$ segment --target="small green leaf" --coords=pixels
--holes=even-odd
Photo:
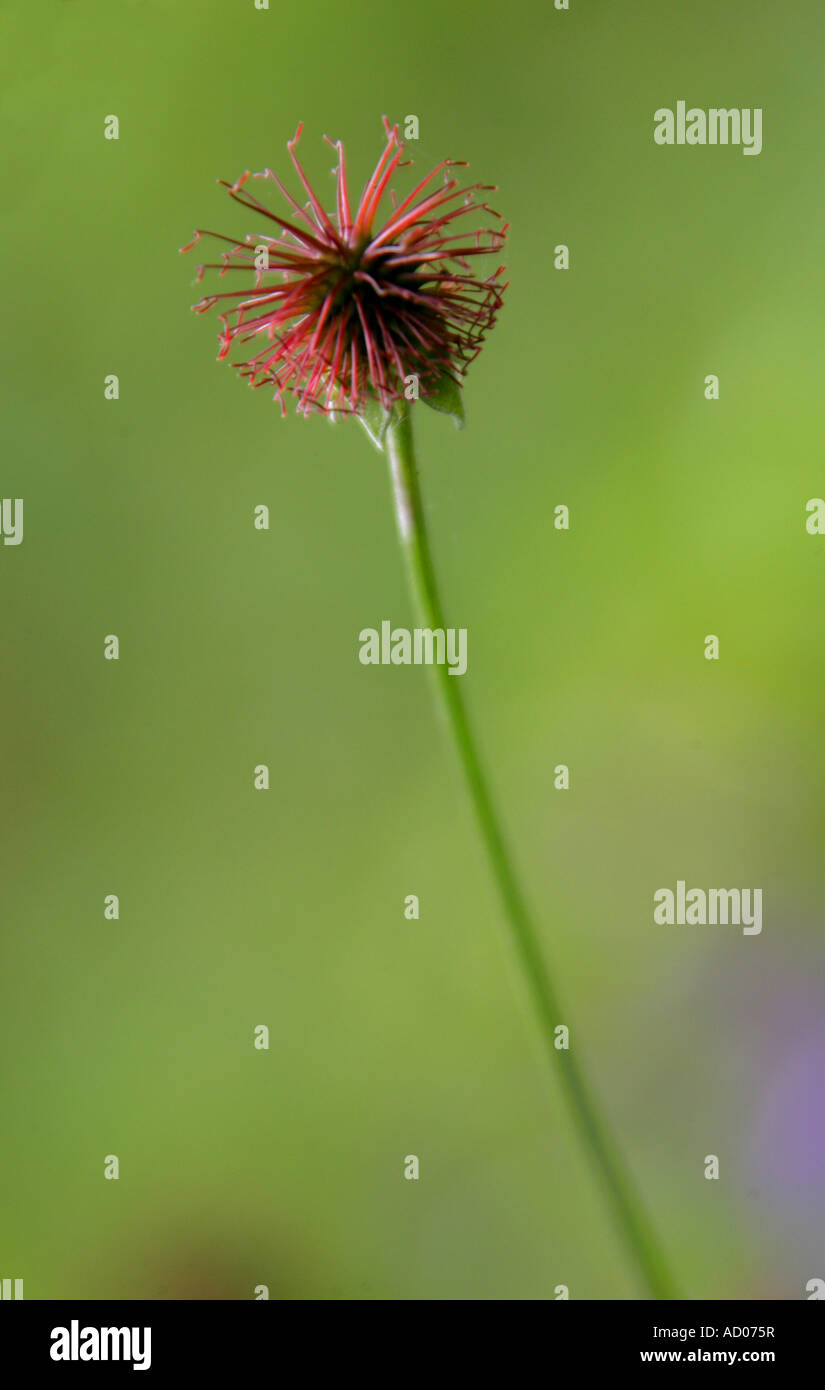
[[[377,399],[369,398],[358,416],[360,421],[376,448],[383,451],[386,432],[390,421],[391,415]]]
[[[450,376],[442,373],[433,391],[420,396],[421,401],[438,412],[447,414],[452,418],[457,428],[463,428],[466,422],[461,389],[456,381]]]

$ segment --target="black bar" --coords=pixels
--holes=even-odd
[[[509,1384],[538,1378],[552,1384],[555,1373],[585,1377],[591,1372],[656,1374],[661,1367],[674,1367],[687,1375],[708,1366],[753,1370],[756,1364],[786,1376],[806,1364],[814,1371],[821,1361],[823,1322],[818,1309],[801,1302],[684,1302],[680,1303],[553,1301],[483,1303],[269,1302],[23,1302],[0,1303],[0,1369],[67,1377],[139,1373],[160,1379],[182,1371],[202,1371],[212,1377],[288,1373],[291,1383],[328,1365],[335,1374],[370,1372],[389,1382],[439,1374],[454,1367],[464,1375],[476,1365],[490,1374],[500,1358]]]

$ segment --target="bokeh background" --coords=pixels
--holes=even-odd
[[[329,135],[346,139],[352,180],[362,183],[381,148],[381,115],[420,117],[416,167],[466,157],[512,225],[507,308],[466,385],[467,430],[420,409],[421,474],[451,623],[469,628],[467,696],[574,1036],[689,1298],[804,1298],[807,1280],[824,1276],[823,539],[805,534],[805,501],[825,493],[822,441],[823,10],[820,4],[594,3],[453,6],[307,3],[256,11],[251,0],[3,0],[3,496],[25,499],[25,543],[0,550],[2,854],[0,1274],[24,1278],[26,1298],[247,1298],[264,1282],[273,1298],[489,1299],[628,1298],[642,1294],[512,985],[495,896],[422,669],[361,667],[356,634],[386,618],[412,626],[382,459],[356,425],[288,417],[215,361],[217,322],[190,314],[195,258],[176,255],[196,224],[242,235],[258,227],[214,182],[286,160],[285,142],[304,119],[303,157],[331,198]],[[654,927],[651,895],[681,877],[696,886],[762,887],[765,930]],[[678,101],[764,109],[764,150],[656,147],[652,114]],[[253,791],[252,769],[270,765],[271,791]],[[105,894],[120,894],[120,921],[103,921]],[[120,375],[120,401],[103,400],[105,374]],[[703,659],[705,634],[720,636],[721,661]],[[571,270],[553,269],[555,244],[570,245]],[[570,791],[553,790],[556,764],[571,766]],[[120,636],[120,662],[103,661],[107,633]],[[258,503],[271,507],[269,533],[251,525]],[[556,504],[570,506],[570,532],[552,527]],[[254,1026],[270,1026],[270,1051],[253,1049]],[[103,140],[105,115],[120,117],[120,141]],[[703,399],[706,374],[720,376],[719,402]],[[420,1181],[402,1178],[408,1153],[420,1156]],[[720,1181],[702,1176],[707,1153],[720,1156]],[[120,1180],[103,1180],[104,1157],[119,1156]],[[420,921],[403,917],[408,893],[420,895]]]

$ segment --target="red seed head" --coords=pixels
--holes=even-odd
[[[459,383],[501,308],[503,266],[485,280],[473,274],[472,257],[499,253],[505,242],[507,225],[483,226],[462,234],[460,219],[476,213],[501,221],[482,196],[493,189],[479,184],[462,187],[452,172],[457,163],[445,159],[400,202],[389,190],[390,181],[402,162],[403,146],[396,127],[385,121],[387,145],[352,215],[342,142],[333,144],[338,154],[336,211],[328,214],[309,183],[295,153],[302,126],[287,147],[307,200],[301,204],[269,168],[252,177],[274,182],[290,206],[289,220],[275,214],[248,190],[249,172],[227,187],[231,198],[277,225],[278,235],[247,235],[243,241],[198,229],[186,252],[205,235],[230,244],[219,262],[199,267],[198,280],[206,269],[219,270],[221,277],[241,270],[253,279],[246,289],[207,295],[193,308],[201,313],[222,302],[219,361],[249,343],[232,363],[253,387],[270,385],[285,414],[285,396],[294,395],[299,412],[326,411],[359,413],[374,399],[386,408],[405,395],[405,381],[416,376],[421,397],[432,393],[445,375]],[[384,222],[378,223],[379,207],[385,201],[390,204]]]

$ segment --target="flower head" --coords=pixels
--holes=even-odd
[[[473,258],[501,251],[506,237],[506,224],[461,232],[461,220],[476,212],[499,219],[482,197],[493,189],[480,183],[463,187],[453,173],[457,162],[444,159],[400,202],[388,188],[394,173],[405,163],[398,128],[384,120],[387,144],[353,214],[351,208],[342,142],[330,142],[338,153],[336,210],[328,213],[310,185],[294,151],[303,127],[286,146],[308,202],[300,203],[269,168],[251,177],[274,183],[290,206],[290,218],[280,217],[251,194],[248,171],[233,184],[221,181],[235,201],[277,225],[278,235],[249,234],[242,240],[198,229],[186,252],[205,235],[229,244],[217,263],[198,267],[198,281],[206,269],[217,270],[222,277],[242,271],[253,280],[244,289],[206,295],[194,308],[199,314],[222,302],[219,360],[249,343],[232,363],[253,387],[270,385],[285,414],[285,395],[296,396],[298,412],[326,411],[362,413],[371,401],[389,409],[414,377],[417,395],[434,394],[445,376],[458,383],[482,345],[503,301],[502,266],[484,280],[473,273]],[[377,217],[385,200],[389,209],[382,224]]]

